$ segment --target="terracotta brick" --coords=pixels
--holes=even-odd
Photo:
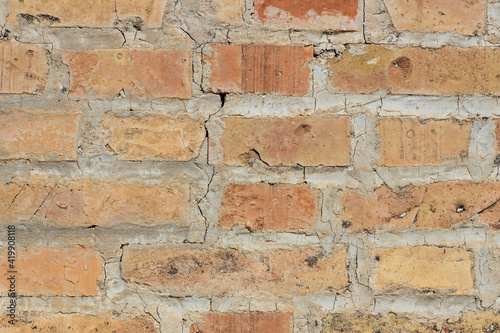
[[[465,249],[461,248],[443,248],[427,246],[420,247],[381,249],[377,249],[372,252],[376,262],[376,272],[370,279],[371,286],[381,290],[385,289],[403,287],[417,288],[423,290],[432,289],[451,294],[469,294],[474,289],[472,271],[473,263],[473,254]]]
[[[127,97],[148,98],[176,97],[188,99],[191,95],[191,51],[184,49],[116,49],[102,50],[78,51],[63,51],[63,62],[68,64],[70,69],[71,84],[70,97],[78,99],[91,98],[114,98],[124,93]]]
[[[79,127],[81,116],[81,112],[47,111],[43,110],[21,111],[14,110],[0,113],[0,159],[32,159],[44,161],[73,160],[77,159],[77,143],[79,132]]]
[[[35,179],[27,183],[21,183],[11,182],[7,184],[0,183],[0,213],[6,221],[13,223],[20,221],[32,221],[52,223],[62,226],[90,226],[95,225],[107,227],[119,224],[131,224],[150,225],[173,224],[181,226],[189,225],[188,211],[189,207],[189,191],[188,186],[160,185],[150,185],[135,181],[125,183],[121,182],[100,182],[87,179],[75,180],[67,184],[58,184],[54,182]]]
[[[26,1],[10,0],[10,14],[7,21],[12,25],[16,24],[21,15],[29,15],[33,16],[40,21],[45,21],[52,25],[57,26],[69,27],[73,26],[96,27],[113,27],[116,21],[134,17],[139,17],[142,22],[148,27],[161,27],[162,19],[167,0],[147,0],[143,1],[127,0],[118,0],[114,1],[104,0],[99,0],[75,2],[70,0],[32,0]]]
[[[460,123],[452,120],[432,120],[420,121],[419,119],[405,118],[385,118],[380,120],[379,130],[382,146],[381,158],[379,164],[385,166],[402,166],[436,164],[463,164],[468,153],[468,139],[472,126],[472,122],[464,122]]]
[[[313,57],[313,47],[293,46],[255,45],[212,44],[213,54],[204,57],[205,74],[208,72],[206,91],[218,93],[223,92],[275,93],[286,95],[304,95],[309,92],[311,80],[311,73],[308,63]]]
[[[28,332],[39,333],[80,333],[103,332],[138,333],[159,333],[159,325],[151,318],[146,317],[124,318],[117,317],[111,314],[103,313],[97,316],[78,314],[48,314],[38,314],[33,318],[17,321],[14,325],[8,324],[8,317],[2,316],[0,324],[3,333],[24,333]]]
[[[288,0],[255,0],[255,16],[256,20],[263,21],[265,25],[276,26],[284,28],[326,30],[357,30],[358,26],[357,16],[361,9],[361,3],[357,0],[353,0],[341,1],[337,0],[333,1],[324,0],[310,1]]]
[[[345,93],[360,93],[387,92],[395,94],[426,95],[474,95],[483,94],[500,95],[500,81],[497,77],[500,73],[497,65],[500,60],[500,51],[485,47],[459,48],[446,47],[434,50],[418,48],[405,48],[392,50],[384,46],[366,45],[355,48],[348,48],[340,57],[336,58],[330,63],[332,72],[332,86]]]
[[[103,259],[97,251],[80,246],[74,247],[59,248],[49,247],[37,248],[33,247],[23,248],[17,248],[16,257],[16,289],[23,294],[32,295],[59,296],[94,296],[98,294],[98,286],[97,281],[103,270]],[[7,253],[4,247],[2,259],[2,267],[8,271]],[[0,290],[8,290],[8,281],[0,279]]]
[[[15,42],[10,43],[4,42],[0,42],[0,69],[1,73],[0,80],[0,93],[20,93],[37,94],[43,92],[45,86],[48,67],[46,51],[39,47],[29,44],[22,44]]]
[[[279,296],[294,295],[304,295],[324,291],[333,291],[340,290],[346,287],[348,283],[348,275],[346,265],[346,248],[341,248],[331,254],[325,254],[320,249],[294,250],[278,250],[273,254],[269,254],[265,260],[260,253],[253,256],[243,254],[233,249],[215,249],[201,250],[181,248],[171,249],[155,246],[127,246],[124,252],[122,263],[122,276],[127,281],[144,285],[144,287],[167,293],[174,297],[182,297],[195,295],[200,297],[211,296],[233,295],[237,293],[245,293],[266,292]]]
[[[480,0],[433,0],[417,1],[395,0],[384,0],[388,11],[397,30],[421,30],[437,32],[444,32],[455,31],[464,34],[472,35],[476,32],[480,32],[485,26],[486,12],[486,1]]]
[[[303,166],[315,166],[319,165],[332,166],[344,166],[349,164],[350,150],[350,121],[348,117],[323,117],[319,118],[303,117],[272,119],[251,119],[239,117],[222,118],[225,128],[220,141],[223,151],[223,161],[219,164],[236,165],[246,165],[249,158],[259,158],[270,166],[283,166],[299,164]]]
[[[108,135],[106,139],[108,147],[112,149],[117,158],[124,160],[142,160],[146,159],[157,160],[187,161],[196,157],[200,152],[201,146],[206,136],[206,131],[203,123],[186,117],[172,118],[174,117],[158,114],[150,114],[139,117],[135,116],[121,117],[107,113],[104,117],[101,128],[107,131]]]
[[[280,184],[273,185],[261,183],[259,184],[251,184],[229,185],[224,192],[219,223],[223,229],[231,229],[234,225],[242,224],[254,230],[288,230],[304,228],[312,226],[317,222],[319,209],[319,190],[311,189],[305,184],[298,185]]]
[[[499,205],[497,200],[495,203],[490,206],[479,213],[478,218],[481,222],[488,224],[493,231],[497,231],[500,230],[500,203]]]
[[[272,312],[268,313],[256,312],[250,312],[248,313],[226,314],[210,313],[205,316],[203,323],[193,324],[190,329],[190,333],[217,333],[221,332],[242,333],[250,333],[254,332],[265,333],[289,333],[292,320],[292,313],[282,313]]]
[[[500,200],[500,185],[496,183],[475,183],[464,181],[451,181],[435,183],[423,186],[415,187],[411,185],[401,189],[400,193],[395,193],[385,186],[379,187],[371,196],[366,197],[353,190],[346,190],[343,204],[344,208],[343,225],[351,231],[372,230],[381,226],[401,228],[413,226],[428,228],[448,228],[454,224],[466,221],[480,212],[480,219],[486,219],[488,208]]]

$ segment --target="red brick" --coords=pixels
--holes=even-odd
[[[231,229],[234,225],[242,224],[254,230],[290,230],[304,228],[312,226],[317,222],[319,209],[319,190],[311,189],[305,184],[298,185],[280,184],[273,185],[261,183],[259,184],[252,184],[230,185],[226,188],[222,202],[221,215],[219,222],[223,229]]]
[[[113,98],[119,96],[122,91],[129,97],[146,98],[176,97],[188,99],[191,95],[191,51],[184,49],[113,49],[109,50],[73,51],[63,51],[63,61],[70,66],[71,85],[70,98]]]
[[[315,166],[319,165],[332,166],[342,166],[349,165],[350,149],[350,121],[348,117],[303,117],[266,119],[258,118],[254,119],[238,117],[221,118],[226,127],[219,142],[223,150],[222,161],[215,161],[215,157],[210,157],[215,163],[231,165],[246,165],[249,158],[259,158],[270,166],[283,166],[299,164],[303,166]]]
[[[267,255],[260,253],[244,254],[232,249],[208,249],[166,248],[162,246],[126,246],[122,261],[122,276],[128,282],[137,283],[156,291],[165,292],[174,297],[199,296],[226,296],[244,293],[264,292],[279,296],[292,296],[305,295],[320,292],[329,292],[344,289],[348,284],[348,275],[346,263],[346,247],[340,248],[329,254],[325,253],[320,249],[292,250],[279,250]]]
[[[385,118],[380,120],[380,125],[378,129],[380,134],[382,146],[380,165],[387,166],[402,166],[434,164],[464,164],[464,160],[468,153],[468,142],[469,136],[472,126],[472,122],[460,122],[449,120],[430,120],[422,121],[418,119],[406,118]]]
[[[282,313],[272,312],[268,313],[256,312],[251,312],[247,313],[227,314],[210,313],[205,316],[203,323],[193,324],[190,329],[190,333],[218,333],[222,332],[241,333],[286,333],[291,332],[290,327],[293,318],[291,313]]]
[[[446,32],[455,31],[464,34],[472,35],[479,32],[485,27],[486,11],[486,5],[487,1],[481,0],[431,0],[422,1],[390,0],[384,0],[388,11],[397,30],[421,30],[437,32]]]
[[[4,42],[0,42],[0,62],[1,66],[0,85],[0,93],[21,93],[38,94],[43,92],[45,86],[48,67],[46,51],[39,47],[29,44],[22,44],[15,42],[10,43]]]
[[[286,28],[302,29],[329,30],[355,30],[359,27],[356,19],[361,8],[360,0],[348,0],[344,1],[336,0],[321,0],[311,1],[289,0],[255,0],[255,19],[261,21],[268,25]]]
[[[59,296],[94,296],[98,294],[98,286],[97,281],[103,270],[103,259],[97,251],[80,246],[60,248],[50,247],[34,248],[36,247],[21,248],[17,248],[15,265],[17,273],[16,278],[16,290],[23,294],[32,295]],[[6,272],[8,270],[7,253],[5,248],[3,249],[2,266]],[[8,281],[5,279],[0,279],[0,290],[8,290]]]
[[[223,92],[276,93],[286,95],[305,95],[309,90],[311,82],[311,73],[308,63],[313,57],[313,47],[293,46],[255,45],[212,44],[213,54],[204,57],[205,73],[210,73],[207,78],[208,84],[207,91],[216,93]]]
[[[476,214],[481,212],[492,205],[500,199],[500,185],[496,183],[475,183],[464,181],[451,181],[449,182],[442,182],[416,187],[411,185],[401,189],[400,193],[395,193],[385,186],[380,187],[370,196],[366,197],[353,190],[347,190],[345,194],[343,206],[344,206],[343,223],[349,230],[354,231],[371,230],[383,226],[400,228],[414,226],[428,228],[448,228],[454,224],[466,221]]]
[[[500,59],[500,50],[486,47],[458,48],[446,47],[434,50],[418,48],[405,48],[392,50],[386,46],[365,45],[355,50],[348,48],[340,57],[336,58],[330,63],[332,72],[332,84],[339,92],[350,93],[360,93],[387,92],[395,94],[428,95],[474,95],[483,94],[500,95],[500,85],[498,63]]]
[[[35,110],[31,111],[8,111],[0,114],[0,159],[34,159],[44,161],[67,160],[75,160],[77,157],[77,143],[79,132],[79,127],[81,116],[81,112],[48,111],[42,110]]]

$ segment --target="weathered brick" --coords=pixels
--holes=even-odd
[[[258,312],[250,312],[248,313],[239,313],[235,314],[231,313],[227,314],[210,313],[205,316],[203,323],[193,324],[190,329],[190,333],[216,333],[220,332],[243,333],[253,332],[266,333],[290,333],[290,326],[293,318],[291,313],[284,313],[272,312],[268,313]]]
[[[473,254],[465,249],[461,248],[443,248],[427,246],[420,247],[381,249],[377,249],[371,252],[376,262],[376,271],[374,275],[370,277],[370,284],[375,288],[382,290],[388,290],[396,288],[405,287],[416,288],[424,291],[430,289],[453,294],[469,294],[474,289],[472,272],[473,260]]]
[[[327,254],[318,249],[296,250],[280,250],[268,255],[266,260],[261,259],[262,253],[257,254],[253,257],[245,255],[233,249],[214,249],[202,250],[179,248],[174,249],[152,246],[127,246],[124,252],[122,263],[122,276],[127,281],[142,284],[146,287],[163,292],[175,297],[182,297],[195,295],[199,297],[228,295],[239,293],[266,292],[281,296],[292,295],[304,295],[317,292],[342,290],[348,283],[348,275],[346,265],[346,248],[341,248],[331,254]]]
[[[75,51],[63,51],[63,62],[68,64],[70,69],[71,83],[70,98],[113,98],[124,94],[129,97],[148,98],[176,97],[185,99],[191,97],[191,51],[184,49],[116,49],[103,50]]]
[[[213,44],[212,49],[212,55],[203,57],[208,86],[204,89],[214,93],[225,92],[275,93],[286,95],[305,95],[309,91],[311,80],[311,73],[308,63],[313,57],[313,47],[293,46],[253,45]]]
[[[139,18],[139,22],[143,23],[148,27],[161,27],[162,19],[167,0],[148,0],[144,1],[124,0],[108,1],[110,0],[99,0],[75,2],[70,0],[32,0],[26,1],[10,0],[10,13],[8,20],[10,24],[16,24],[20,17],[28,15],[39,21],[45,21],[52,25],[68,27],[75,26],[98,27],[113,27],[115,22],[119,20],[124,20],[128,18]]]
[[[51,314],[37,313],[35,317],[31,314],[30,319],[22,319],[18,321],[13,325],[8,323],[8,317],[2,316],[0,323],[0,327],[3,333],[17,333],[36,332],[43,333],[47,332],[56,333],[80,333],[103,332],[138,333],[155,333],[159,332],[159,325],[151,318],[145,317],[126,318],[117,317],[108,313],[102,313],[97,316],[78,314]]]
[[[472,122],[460,122],[449,120],[429,120],[423,121],[413,118],[385,118],[380,120],[379,131],[382,143],[380,165],[387,166],[401,166],[435,164],[462,164],[468,153],[468,142],[469,136],[472,126]]]
[[[478,219],[483,222],[489,225],[492,230],[496,231],[500,230],[500,203],[499,205],[497,201],[487,208],[481,211],[478,216]]]
[[[222,23],[229,24],[242,23],[242,16],[245,6],[245,0],[207,0],[209,5],[203,8],[205,9],[203,13],[205,15],[212,16],[218,20]],[[190,0],[193,7],[199,9],[204,3],[197,0]]]
[[[239,117],[228,117],[222,119],[225,129],[220,140],[220,144],[223,150],[223,161],[218,164],[237,165],[246,165],[249,158],[259,158],[270,166],[283,166],[299,164],[303,166],[315,166],[319,165],[332,166],[343,166],[349,164],[350,150],[350,122],[348,117],[301,117],[274,119],[251,119]]]
[[[17,248],[16,255],[16,290],[22,293],[29,295],[62,296],[93,296],[98,294],[98,286],[97,281],[103,270],[103,259],[97,251],[80,246],[60,248],[50,247],[34,248],[36,247]],[[8,269],[7,252],[3,248],[2,266],[6,272]],[[10,282],[5,279],[0,279],[0,290],[8,291]]]
[[[219,222],[222,228],[229,229],[238,224],[242,224],[254,230],[289,230],[309,227],[315,224],[318,219],[319,205],[319,190],[311,189],[305,184],[298,185],[280,184],[272,185],[270,184],[261,183],[257,184],[248,184],[230,185],[226,188],[222,202],[221,215]]]
[[[11,182],[7,184],[0,183],[0,214],[5,222],[12,223],[19,221],[40,221],[65,226],[90,226],[95,225],[107,227],[119,224],[132,224],[149,225],[172,224],[183,226],[189,225],[188,211],[189,207],[189,191],[186,185],[150,185],[136,181],[126,182],[109,182],[95,181],[88,179],[74,180],[68,184],[64,184],[46,181],[40,179],[24,183]]]
[[[124,160],[141,160],[145,159],[160,160],[185,161],[191,160],[199,154],[202,143],[207,135],[203,123],[186,117],[172,118],[174,117],[158,114],[150,114],[139,117],[134,115],[127,117],[116,116],[115,114],[106,113],[104,117],[101,127],[109,134],[106,139],[108,147],[112,149],[118,158]]]
[[[399,227],[407,227],[414,226],[428,228],[448,228],[454,224],[465,221],[481,211],[480,220],[484,210],[496,203],[500,198],[500,185],[496,183],[478,183],[454,181],[449,182],[440,182],[418,187],[410,185],[402,189],[399,193],[395,193],[385,186],[380,187],[371,195],[367,198],[354,190],[347,190],[344,199],[344,213],[342,219],[345,227],[352,231],[372,230],[380,226]]]
[[[357,16],[361,9],[361,4],[358,0],[336,1],[321,0],[315,1],[283,0],[255,0],[255,19],[261,21],[267,25],[276,26],[284,28],[326,30],[356,30],[358,26]]]
[[[500,95],[500,81],[497,77],[500,73],[497,65],[500,60],[500,50],[483,47],[474,47],[465,49],[448,47],[435,50],[416,48],[404,48],[392,50],[386,46],[364,45],[349,48],[339,57],[330,62],[332,73],[332,85],[340,91],[347,93],[360,93],[387,92],[395,94],[426,95],[474,95],[483,94]]]
[[[1,66],[0,85],[0,93],[27,93],[31,94],[40,93],[44,90],[48,68],[47,58],[45,54],[46,51],[39,47],[29,44],[22,44],[15,42],[8,43],[6,42],[0,42],[0,62]]]
[[[472,35],[480,31],[485,27],[486,11],[486,1],[480,0],[457,0],[422,1],[388,0],[384,0],[388,11],[397,30],[421,30],[437,32],[442,32],[455,31],[464,34]]]
[[[44,161],[69,160],[75,160],[77,157],[77,144],[81,114],[80,112],[47,111],[43,110],[21,111],[13,110],[0,113],[0,159],[32,159]]]

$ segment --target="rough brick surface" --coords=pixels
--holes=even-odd
[[[126,248],[123,258],[123,277],[128,281],[142,284],[147,287],[167,293],[172,296],[179,297],[195,295],[200,297],[230,295],[238,292],[243,293],[268,292],[277,296],[302,295],[318,292],[336,291],[346,287],[348,283],[348,278],[345,259],[346,253],[345,247],[329,255],[319,250],[310,249],[301,251],[297,250],[289,251],[281,250],[267,256],[265,261],[247,256],[234,250],[206,250],[176,249],[168,250],[156,247],[131,247]]]
[[[98,285],[98,280],[103,270],[103,258],[98,252],[90,248],[85,247],[44,247],[40,248],[30,247],[18,249],[16,264],[17,272],[16,289],[22,293],[29,295],[62,296],[90,296],[97,295],[99,290]],[[7,258],[7,254],[3,248],[2,266],[6,271],[8,266]],[[8,286],[4,279],[0,283],[0,288],[6,290]]]
[[[207,90],[213,92],[239,92],[262,93],[276,93],[286,95],[306,95],[310,88],[311,78],[309,62],[312,58],[312,48],[300,46],[248,45],[214,44],[212,48],[212,54],[205,57],[204,62],[206,69],[212,74],[207,80],[208,85]]]
[[[350,123],[347,117],[323,117],[319,118],[301,117],[277,119],[248,119],[237,117],[223,118],[225,130],[220,141],[223,151],[223,164],[234,165],[246,164],[249,158],[259,158],[270,166],[291,165],[299,164],[303,166],[312,166],[323,165],[327,166],[348,165],[350,153]]]
[[[465,249],[459,248],[419,247],[407,248],[379,249],[373,251],[371,255],[375,258],[376,264],[376,275],[372,276],[371,280],[371,284],[378,289],[385,289],[403,287],[416,288],[422,290],[430,289],[442,292],[456,294],[467,294],[473,291],[473,279],[472,271],[473,259],[473,254]]]
[[[190,333],[195,333],[199,332],[208,333],[226,332],[243,333],[255,332],[266,333],[289,333],[292,319],[292,313],[271,313],[249,312],[251,313],[227,314],[221,314],[211,313],[205,316],[203,323],[193,324],[190,329]]]
[[[229,185],[225,191],[221,209],[220,225],[224,228],[231,228],[236,225],[241,224],[254,230],[289,230],[309,227],[315,224],[318,218],[319,196],[319,191],[309,188],[306,184],[298,185],[279,184],[273,185],[261,183],[259,184],[245,184]]]
[[[75,99],[86,98],[110,98],[117,97],[123,94],[130,97],[145,98],[177,97],[182,98],[189,98],[191,94],[191,54],[190,50],[164,49],[124,49],[87,51],[63,51],[63,61],[69,65],[71,77],[71,85],[70,96]]]
[[[32,159],[44,161],[73,160],[77,159],[77,145],[81,116],[81,112],[50,111],[41,110],[21,111],[14,110],[0,113],[0,159]]]

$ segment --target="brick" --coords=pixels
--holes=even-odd
[[[21,183],[11,182],[7,184],[0,183],[0,188],[2,195],[0,199],[0,213],[6,222],[13,223],[33,220],[63,226],[89,226],[96,225],[106,227],[123,224],[157,225],[170,224],[181,226],[189,226],[189,190],[187,185],[150,185],[136,181],[126,182],[109,182],[95,181],[88,179],[74,180],[67,184],[60,184],[39,179],[35,179],[27,183]]]
[[[249,312],[247,313],[240,313],[234,314],[230,313],[226,314],[214,313],[210,313],[206,315],[202,323],[193,324],[190,329],[190,333],[216,333],[220,332],[243,333],[250,333],[254,332],[265,333],[290,333],[290,327],[293,318],[291,313],[282,313],[272,312],[268,313],[258,312]]]
[[[418,119],[412,118],[385,118],[380,120],[380,124],[378,128],[381,140],[381,158],[379,164],[383,166],[403,166],[418,165],[441,164],[464,164],[464,159],[468,153],[468,142],[469,136],[472,126],[471,122],[460,122],[449,120],[427,120],[424,122]]]
[[[346,287],[348,283],[348,275],[346,265],[346,247],[337,250],[331,254],[327,254],[318,249],[296,250],[279,250],[267,255],[265,261],[261,253],[252,256],[243,254],[233,249],[212,249],[204,250],[180,248],[171,249],[155,246],[127,246],[124,251],[122,263],[122,276],[126,281],[143,285],[147,288],[167,293],[172,297],[200,296],[225,296],[243,293],[267,292],[278,296],[303,295],[324,291],[333,291],[340,290]]]
[[[51,296],[94,296],[98,294],[98,285],[97,281],[103,270],[103,259],[97,251],[80,246],[60,248],[48,247],[37,248],[33,247],[21,248],[17,248],[16,257],[16,289],[21,293],[34,296],[36,295]],[[2,259],[2,267],[8,271],[7,253],[4,248]],[[8,282],[3,279],[0,282],[0,290],[8,291]]]
[[[114,114],[106,113],[100,127],[108,133],[106,140],[108,147],[112,149],[117,158],[123,160],[142,160],[146,159],[155,160],[187,161],[196,157],[200,152],[201,146],[206,136],[205,128],[203,123],[186,117],[172,118],[174,117],[158,114],[149,114],[145,116],[138,117],[133,115],[128,117],[120,117]]]
[[[412,226],[428,228],[448,228],[457,223],[464,222],[480,212],[480,219],[486,213],[488,208],[500,200],[500,185],[496,183],[474,183],[466,181],[452,181],[448,182],[440,182],[418,187],[408,186],[395,193],[387,187],[383,186],[374,191],[372,195],[366,197],[353,190],[346,190],[343,203],[344,211],[342,219],[345,227],[351,231],[361,231],[366,230],[370,231],[382,226],[399,228]]]
[[[425,95],[476,95],[483,94],[500,95],[500,82],[497,77],[500,73],[496,70],[500,57],[500,50],[496,50],[485,47],[460,48],[446,47],[434,50],[418,48],[404,48],[392,50],[384,46],[366,45],[357,47],[350,47],[339,57],[330,62],[332,73],[332,86],[343,93],[363,93],[386,92],[394,94]]]
[[[191,97],[191,51],[184,49],[112,49],[106,50],[69,51],[63,51],[63,62],[69,64],[71,83],[70,97],[75,99],[96,98],[112,98],[117,97],[124,93],[127,97],[146,98],[177,97],[186,99]]]
[[[204,56],[204,72],[206,73],[208,85],[205,90],[216,93],[244,92],[255,93],[276,93],[286,95],[304,95],[308,93],[311,83],[311,73],[308,63],[313,57],[313,48],[300,46],[250,45],[214,44],[212,48],[213,52],[210,56]]]
[[[420,30],[436,32],[450,32],[454,31],[462,34],[473,35],[480,32],[485,26],[486,12],[486,1],[478,0],[461,0],[419,1],[391,0],[384,0],[388,11],[397,30]]]
[[[428,246],[420,246],[422,247],[402,248],[380,249],[373,250],[372,254],[376,261],[376,271],[374,275],[370,277],[370,284],[374,287],[380,290],[392,288],[407,287],[419,289],[424,291],[430,289],[452,294],[469,294],[474,290],[472,273],[473,261],[473,254],[465,249],[461,248],[443,248]]]
[[[18,321],[13,325],[8,323],[8,317],[2,316],[0,324],[3,333],[23,333],[27,332],[40,333],[46,332],[57,333],[80,333],[103,332],[138,333],[159,333],[159,325],[151,318],[144,317],[126,318],[117,317],[111,314],[102,313],[97,316],[78,314],[57,314],[37,313],[33,319],[31,314],[30,319],[22,319]]]
[[[250,119],[239,117],[229,117],[221,119],[225,125],[225,129],[220,140],[220,144],[223,150],[223,161],[219,164],[236,165],[246,165],[249,158],[259,158],[270,166],[287,166],[299,164],[303,166],[315,166],[319,165],[332,166],[342,166],[349,165],[350,149],[350,121],[348,117],[323,117],[319,118],[307,117],[300,117],[273,119]]]
[[[0,85],[0,93],[18,93],[39,94],[43,92],[45,86],[48,67],[46,51],[39,47],[29,44],[0,42],[0,62],[1,66]]]
[[[10,14],[7,21],[14,26],[17,22],[19,17],[29,15],[34,19],[43,22],[47,22],[54,26],[70,27],[74,26],[93,27],[114,27],[114,23],[119,20],[138,17],[140,22],[145,24],[148,27],[161,27],[163,14],[168,0],[148,0],[144,1],[124,0],[108,1],[110,0],[102,0],[84,1],[76,3],[70,0],[32,0],[26,1],[10,0]]]
[[[261,21],[266,25],[275,26],[290,29],[339,30],[357,30],[358,26],[357,18],[362,6],[358,0],[336,1],[321,0],[315,1],[283,0],[255,0],[255,19]]]
[[[209,2],[211,11],[209,11],[213,16],[216,19],[224,23],[234,24],[237,23],[242,23],[242,16],[245,5],[244,0],[210,0]],[[200,8],[201,5],[199,0],[190,0],[194,8]],[[205,16],[208,11],[204,11]]]
[[[33,159],[43,161],[76,160],[77,156],[77,143],[79,132],[79,126],[81,118],[81,112],[75,112],[35,110],[25,111],[12,110],[0,113],[0,159]]]
[[[499,205],[497,201],[487,208],[483,210],[479,213],[478,218],[481,222],[488,224],[493,231],[497,231],[500,230],[500,203]]]
[[[309,188],[307,184],[296,185],[282,184],[271,185],[263,183],[257,184],[247,184],[229,185],[224,192],[219,223],[223,229],[230,229],[234,226],[240,224],[244,225],[252,230],[289,230],[305,228],[312,226],[318,221],[319,203],[319,190]]]

